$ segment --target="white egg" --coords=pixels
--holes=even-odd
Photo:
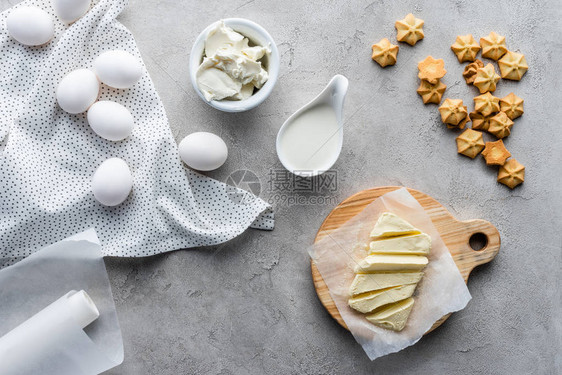
[[[139,81],[142,75],[142,67],[140,61],[128,52],[119,50],[112,50],[101,54],[94,60],[94,69],[101,82],[111,87],[121,89],[129,88]]]
[[[121,104],[111,101],[98,101],[89,108],[87,115],[88,123],[95,133],[101,137],[111,141],[120,141],[128,137],[131,133],[134,127],[134,118],[128,109]]]
[[[75,21],[84,15],[90,8],[91,0],[52,0],[52,4],[56,14],[58,18],[62,21],[69,24]]]
[[[56,95],[59,106],[65,111],[72,114],[76,114],[84,112],[97,100],[100,89],[100,85],[96,76],[91,70],[85,69],[78,69],[69,73],[62,79],[57,88]]]
[[[102,204],[108,206],[115,206],[120,204],[126,200],[132,189],[133,185],[133,178],[130,170],[126,162],[119,158],[110,158],[103,162],[97,169],[92,178],[92,191],[96,199]]]
[[[7,29],[9,34],[20,43],[29,46],[37,46],[45,44],[53,38],[54,34],[54,26],[52,18],[48,13],[37,7],[25,7],[21,6],[11,11],[6,20]]]
[[[223,165],[227,158],[228,154],[228,150],[224,141],[217,135],[207,132],[196,132],[185,137],[179,144],[179,153],[182,160],[191,168],[202,171],[210,171],[218,168]]]

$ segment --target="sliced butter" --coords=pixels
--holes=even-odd
[[[405,235],[418,234],[422,232],[411,225],[411,224],[394,214],[389,212],[384,212],[379,218],[372,231],[370,235],[372,238],[389,237],[400,236]]]
[[[417,284],[423,275],[423,272],[405,272],[403,273],[387,273],[365,274],[357,274],[350,287],[350,291],[351,295],[356,295],[368,292],[409,284]]]
[[[416,287],[416,284],[409,284],[401,286],[378,291],[355,297],[350,298],[348,301],[350,307],[362,313],[368,313],[382,306],[402,300],[412,296]]]
[[[385,307],[380,310],[366,316],[366,319],[372,323],[383,328],[396,331],[400,331],[405,327],[406,323],[414,304],[414,298],[407,298],[407,299],[394,303]]]
[[[370,254],[380,253],[397,254],[428,255],[431,247],[431,237],[424,233],[405,237],[399,237],[370,242]]]
[[[402,255],[377,254],[373,255],[370,255],[360,261],[355,269],[356,273],[364,273],[384,271],[418,271],[423,269],[427,265],[428,260],[425,256],[415,255]]]

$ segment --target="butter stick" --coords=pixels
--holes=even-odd
[[[385,254],[400,254],[423,255],[428,255],[431,247],[431,237],[424,233],[411,236],[393,238],[376,241],[372,241],[370,244],[370,254],[375,254],[380,253]]]
[[[418,234],[422,232],[416,228],[406,221],[394,214],[389,212],[385,212],[380,216],[371,233],[371,238],[379,238]]]
[[[423,269],[427,265],[428,260],[425,256],[413,255],[400,255],[377,254],[373,255],[370,255],[359,262],[356,268],[356,273],[361,273],[393,271],[418,271]]]
[[[408,284],[414,284],[418,283],[423,275],[423,272],[403,272],[401,273],[387,273],[365,274],[356,274],[356,275],[350,287],[350,295],[356,295],[364,293]]]
[[[347,301],[350,307],[362,313],[368,313],[382,306],[389,304],[408,298],[412,296],[416,287],[416,284],[410,284],[374,292],[351,298]]]
[[[400,331],[405,327],[406,323],[414,304],[414,298],[407,298],[407,299],[391,304],[371,314],[366,315],[366,319],[372,323],[383,328],[396,331]]]

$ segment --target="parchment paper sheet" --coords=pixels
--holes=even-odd
[[[130,89],[118,90],[102,85],[100,100],[116,101],[129,109],[135,119],[135,129],[130,137],[120,142],[107,141],[96,135],[88,125],[85,114],[72,115],[65,112],[57,105],[55,94],[57,85],[66,74],[78,68],[91,68],[95,58],[102,52],[115,49],[124,50],[143,60],[132,35],[116,18],[127,4],[127,0],[94,0],[90,11],[69,27],[56,18],[50,0],[26,0],[16,6],[37,6],[51,14],[55,23],[55,38],[45,46],[31,47],[21,45],[7,34],[5,20],[11,9],[0,13],[0,268],[15,263],[40,248],[92,227],[98,231],[104,255],[121,256],[145,256],[178,249],[218,244],[230,240],[251,226],[261,229],[273,229],[273,214],[269,205],[259,198],[245,200],[246,204],[241,204],[231,196],[244,192],[185,168],[179,158],[177,146],[169,127],[164,107],[144,66],[142,79]],[[124,203],[116,207],[105,207],[96,201],[91,191],[91,177],[99,165],[109,157],[119,157],[126,161],[133,172],[134,184],[132,193]],[[186,128],[196,130],[187,111],[185,115]],[[186,35],[186,54],[190,47],[190,37]]]
[[[413,196],[404,187],[382,196],[369,205],[365,209],[342,226],[327,235],[309,249],[310,256],[315,262],[342,317],[357,341],[363,348],[371,360],[403,349],[416,343],[431,326],[444,315],[463,309],[471,298],[467,287],[447,248],[426,212]],[[425,275],[418,285],[414,297],[415,303],[406,326],[400,333],[378,327],[367,321],[362,314],[348,307],[349,287],[355,275],[354,270],[356,264],[368,254],[369,234],[378,218],[384,212],[392,212],[432,237],[432,247],[428,265],[424,271]]]
[[[0,375],[86,375],[99,374],[123,362],[123,344],[110,286],[98,240],[94,231],[90,230],[42,249],[14,265],[0,270],[0,341],[2,336],[48,306],[70,290],[85,290],[91,297],[100,313],[100,317],[83,330],[73,321],[45,328],[52,334],[37,337],[37,345],[31,345],[25,352],[15,356],[0,352]]]

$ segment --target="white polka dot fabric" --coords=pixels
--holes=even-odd
[[[55,16],[50,1],[34,0],[17,4],[38,6],[52,15],[56,26],[55,39],[45,46],[29,47],[19,44],[7,34],[5,21],[10,9],[1,14],[0,55],[0,256],[0,268],[16,262],[42,247],[92,227],[96,229],[101,241],[104,254],[114,256],[145,256],[177,249],[219,244],[237,236],[250,226],[262,229],[273,229],[273,213],[267,203],[258,198],[247,204],[239,204],[229,198],[225,184],[190,171],[180,162],[176,143],[169,128],[164,109],[146,69],[141,80],[130,90],[118,90],[102,85],[100,100],[113,100],[127,107],[134,116],[136,126],[131,136],[122,142],[107,141],[96,135],[88,125],[85,114],[72,115],[65,112],[56,104],[55,93],[58,82],[69,72],[82,67],[91,68],[94,59],[102,52],[115,49],[126,50],[141,59],[132,34],[114,18],[126,7],[127,0],[102,0],[94,3],[88,13],[70,26],[63,25]],[[133,191],[124,203],[115,207],[104,207],[96,201],[91,191],[91,177],[98,166],[109,157],[119,157],[127,162],[134,175]]]

